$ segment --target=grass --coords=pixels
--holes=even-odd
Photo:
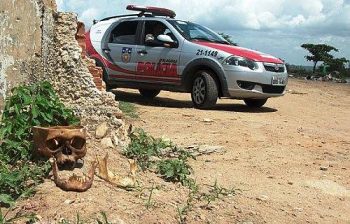
[[[119,101],[119,107],[122,112],[127,116],[134,119],[139,118],[138,113],[137,113],[135,105],[132,103],[127,102],[123,101]]]
[[[154,202],[152,200],[153,192],[155,189],[154,184],[153,184],[150,190],[150,192],[147,200],[145,204],[146,208],[147,209],[148,209],[154,205]]]

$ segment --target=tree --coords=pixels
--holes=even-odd
[[[347,63],[350,61],[345,58],[344,57],[342,58],[338,58],[326,60],[324,63],[327,65],[328,65],[328,71],[332,72],[335,71],[341,72],[345,72],[345,63]]]
[[[301,47],[309,51],[311,55],[312,56],[308,55],[304,57],[309,61],[313,61],[314,63],[313,69],[313,73],[315,73],[316,67],[318,62],[322,61],[324,62],[333,59],[333,56],[328,52],[333,51],[339,52],[337,51],[339,50],[332,46],[324,44],[302,44]]]
[[[232,36],[224,33],[217,33],[224,38],[230,45],[238,46],[238,44],[232,41],[234,40],[230,39],[232,38]]]

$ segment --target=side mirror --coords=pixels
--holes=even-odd
[[[175,43],[174,41],[170,36],[162,34],[163,35],[158,35],[157,38],[158,40],[165,43],[169,43],[171,44]]]

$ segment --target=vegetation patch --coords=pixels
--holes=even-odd
[[[178,147],[170,141],[159,138],[155,138],[151,136],[141,129],[137,129],[131,133],[130,136],[131,141],[124,151],[124,153],[127,157],[132,159],[136,159],[138,164],[142,170],[149,170],[154,171],[162,176],[165,180],[175,182],[179,182],[184,185],[188,185],[191,181],[192,183],[190,176],[192,172],[192,169],[188,163],[188,158],[194,158],[193,156],[182,149]]]
[[[50,166],[47,161],[41,160],[33,155],[32,130],[32,126],[76,125],[80,123],[79,119],[73,114],[73,111],[65,107],[60,101],[49,82],[41,82],[31,85],[21,86],[14,88],[11,92],[11,96],[7,98],[0,125],[0,187],[1,191],[0,196],[0,205],[11,206],[15,200],[21,197],[26,197],[32,193],[35,186],[42,181],[47,174]]]
[[[131,118],[135,118],[134,119],[139,117],[137,113],[135,105],[132,103],[127,102],[123,101],[119,101],[119,107],[122,112],[127,116]]]

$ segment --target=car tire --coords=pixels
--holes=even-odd
[[[245,104],[249,107],[255,108],[259,108],[263,106],[267,101],[267,97],[266,99],[244,99]]]
[[[202,109],[207,109],[212,108],[216,104],[218,96],[218,88],[215,80],[210,72],[206,71],[198,71],[193,81],[192,86],[191,97],[195,108]]]
[[[108,92],[112,92],[110,91],[114,88],[112,86],[108,84],[109,82],[107,77],[107,73],[103,68],[103,82],[104,80],[106,87],[106,91]]]
[[[152,99],[156,97],[160,92],[160,90],[152,89],[139,89],[140,94],[144,97],[150,99]]]

